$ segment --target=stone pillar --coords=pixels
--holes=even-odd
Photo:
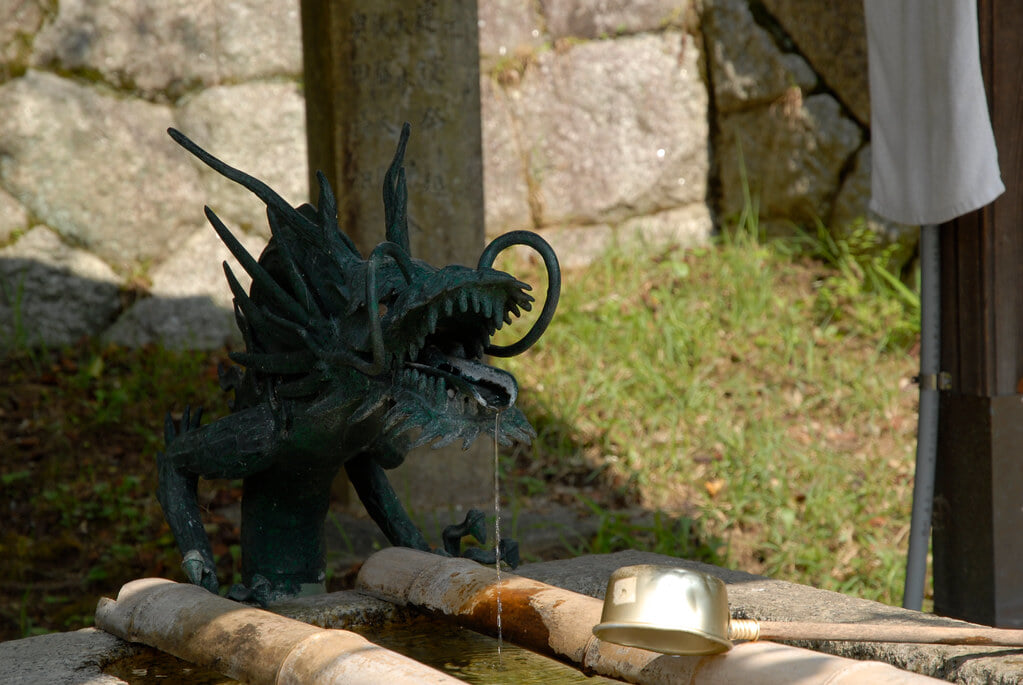
[[[455,262],[474,265],[483,246],[484,230],[477,10],[475,2],[383,0],[379,2],[304,0],[302,10],[311,188],[316,189],[315,170],[322,170],[337,191],[341,224],[365,253],[384,238],[384,224],[381,188],[403,121],[412,124],[412,135],[405,158],[409,195],[410,237],[413,256],[437,265]]]
[[[315,170],[324,171],[338,197],[340,224],[365,255],[384,238],[382,184],[404,121],[412,125],[412,134],[406,154],[410,243],[413,256],[440,267],[451,262],[475,266],[484,243],[484,229],[477,9],[475,0],[409,2],[390,0],[374,2],[302,0],[302,19],[311,193],[316,194]],[[457,445],[439,450],[420,449],[409,456],[405,464],[388,475],[409,510],[437,509],[451,505],[472,506],[492,502],[492,461],[486,440],[480,440],[466,453]]]

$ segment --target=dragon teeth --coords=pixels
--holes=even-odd
[[[453,313],[454,305],[453,299],[449,298],[445,298],[444,303],[445,315],[450,317]]]
[[[469,306],[467,293],[463,290],[459,292],[459,308],[463,313],[468,311]]]
[[[427,323],[428,327],[431,332],[436,330],[439,314],[437,307],[433,306],[428,308],[427,315]]]

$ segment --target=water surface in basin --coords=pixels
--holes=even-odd
[[[456,625],[424,618],[414,620],[406,624],[381,626],[360,626],[349,628],[377,644],[402,654],[467,682],[479,685],[555,685],[581,683],[595,685],[618,684],[622,682],[598,676],[589,676],[566,664],[517,646],[504,640],[498,654],[498,640]]]
[[[114,661],[102,669],[103,673],[116,677],[132,685],[167,685],[171,683],[183,683],[189,685],[233,685],[239,682],[215,671],[202,669],[188,662],[156,649],[146,648],[136,655]]]

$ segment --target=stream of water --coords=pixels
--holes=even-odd
[[[501,576],[501,555],[500,544],[501,540],[500,523],[500,492],[499,445],[498,438],[500,427],[500,410],[495,415],[494,446],[494,499],[495,521],[495,549],[496,555],[495,566],[497,577],[496,605],[497,645],[498,669],[503,668],[502,655],[503,634],[502,627]]]

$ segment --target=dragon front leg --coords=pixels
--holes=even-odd
[[[219,587],[211,545],[203,524],[197,496],[198,478],[242,478],[267,467],[273,455],[275,421],[269,406],[261,405],[237,413],[200,428],[201,409],[192,414],[187,407],[182,418],[179,432],[169,414],[165,421],[165,451],[157,455],[158,479],[157,496],[183,558],[182,567],[189,581],[216,593]]]
[[[427,551],[431,551],[430,546],[419,529],[411,520],[393,489],[382,468],[373,458],[359,457],[346,462],[344,466],[350,481],[368,513],[392,545]]]
[[[462,556],[484,564],[495,564],[498,555],[514,569],[519,564],[519,549],[517,541],[501,540],[499,551],[487,551],[477,548],[461,549],[461,539],[469,534],[482,544],[486,541],[485,515],[475,508],[470,510],[461,524],[448,525],[442,532],[443,549],[432,550],[422,533],[411,520],[390,484],[382,467],[372,458],[363,457],[350,460],[344,465],[349,479],[368,513],[392,545],[430,551],[449,556]]]
[[[219,590],[211,547],[200,516],[197,496],[198,474],[176,467],[170,449],[179,436],[198,429],[202,412],[201,407],[190,417],[190,409],[186,407],[181,422],[181,431],[177,430],[169,413],[165,419],[165,444],[168,451],[157,454],[158,477],[157,496],[183,557],[182,567],[190,582],[203,587],[215,593]]]

